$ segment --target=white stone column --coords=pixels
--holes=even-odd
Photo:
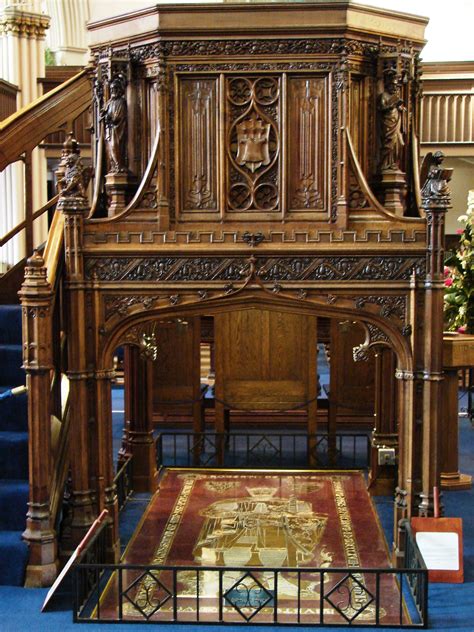
[[[51,18],[51,26],[46,37],[46,42],[48,47],[54,55],[55,65],[86,65],[88,58],[88,50],[86,24],[90,17],[89,0],[46,0],[47,11]]]
[[[41,95],[41,89],[37,80],[45,75],[44,55],[45,51],[44,38],[50,23],[50,18],[40,13],[42,3],[38,0],[20,3],[7,0],[3,5],[3,9],[0,14],[0,72],[2,78],[19,87],[17,106],[22,108]],[[15,163],[0,173],[0,234],[4,234],[24,219],[24,166],[20,163]],[[32,154],[33,180],[34,184],[33,195],[33,209],[38,209],[47,202],[46,163],[43,150],[37,149]],[[13,265],[26,255],[33,254],[24,252],[24,238],[21,233],[2,249],[0,256],[0,264]],[[44,216],[35,222],[35,245],[45,240],[47,233],[47,218]]]

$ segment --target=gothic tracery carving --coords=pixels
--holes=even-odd
[[[276,209],[279,203],[279,188],[277,179],[279,154],[280,78],[269,76],[254,78],[236,76],[227,78],[227,102],[230,119],[228,134],[229,141],[228,152],[230,181],[228,187],[229,205],[232,210],[253,210],[270,211]]]

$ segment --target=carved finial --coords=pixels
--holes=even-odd
[[[67,136],[63,145],[62,156],[60,165],[57,171],[57,188],[60,198],[72,197],[87,198],[86,190],[90,176],[88,170],[84,169],[80,155],[80,149],[78,141],[75,139],[71,131]]]
[[[47,272],[43,258],[39,251],[35,249],[32,255],[27,260],[25,271],[25,276],[20,293],[20,296],[25,296],[24,291],[28,292],[32,290],[36,293],[39,291],[43,291],[49,287],[49,284],[47,280]]]
[[[74,137],[74,134],[71,130],[67,135],[63,145],[62,153],[62,157],[66,157],[68,155],[72,153],[80,154],[80,146],[78,142]]]
[[[37,249],[35,249],[32,255],[27,260],[26,266],[32,268],[39,269],[37,268],[42,268],[44,265],[44,260],[43,258]]]

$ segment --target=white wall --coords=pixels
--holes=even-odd
[[[429,17],[430,21],[426,30],[426,38],[428,42],[423,51],[422,56],[424,61],[469,61],[474,60],[473,30],[474,16],[474,2],[470,0],[452,0],[448,2],[441,0],[368,0],[359,3]]]

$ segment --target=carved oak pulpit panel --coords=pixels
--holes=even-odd
[[[189,219],[197,213],[212,218],[219,214],[218,191],[218,142],[218,78],[198,78],[184,77],[179,80],[178,98],[180,115],[177,119],[177,130],[179,134],[179,166],[176,174],[179,216],[184,219],[189,212]]]
[[[327,220],[330,212],[329,179],[331,159],[330,149],[330,86],[329,75],[278,73],[255,75],[218,74],[206,76],[187,73],[178,75],[176,111],[180,114],[174,121],[174,132],[177,139],[175,180],[177,221],[230,220]]]

